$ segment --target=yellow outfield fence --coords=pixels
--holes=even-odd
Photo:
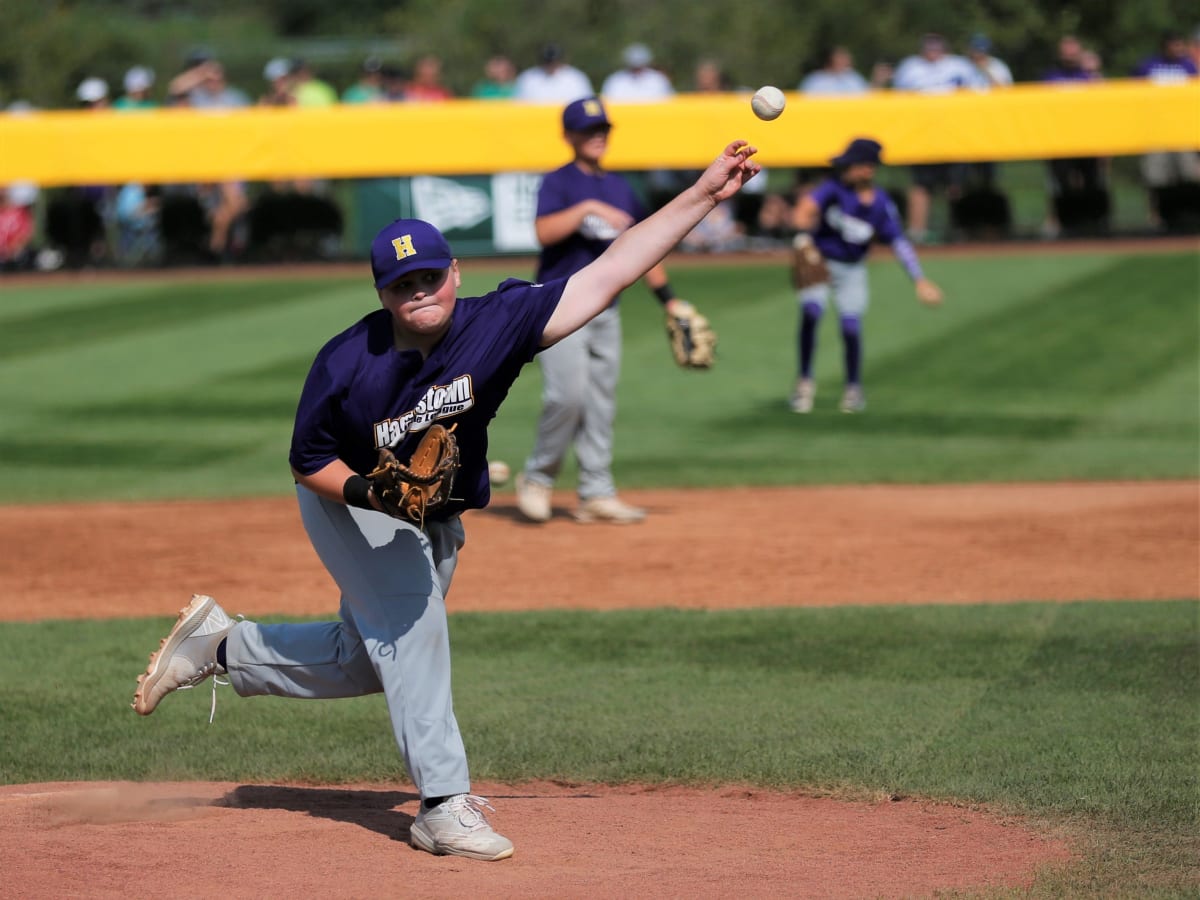
[[[169,183],[239,179],[255,181],[299,177],[346,178],[546,171],[564,163],[558,106],[464,99],[431,104],[343,105],[322,109],[253,108],[224,111],[173,109],[146,111],[53,111],[0,115],[0,182],[31,181],[44,186],[130,182]],[[812,97],[789,92],[785,113],[773,122],[760,122],[751,113],[748,94],[686,95],[651,104],[610,104],[610,116],[616,124],[606,162],[615,170],[702,168],[728,139],[744,138],[761,147],[760,160],[769,167],[821,166],[855,136],[873,136],[885,145],[885,161],[892,164],[1132,155],[1149,151],[1200,149],[1200,78],[1169,85],[1129,80],[1093,84],[1021,85],[985,92],[964,91],[934,96],[887,91],[852,97]]]

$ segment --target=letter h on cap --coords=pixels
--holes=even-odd
[[[392,240],[392,245],[395,250],[397,261],[417,254],[411,234],[405,234]]]

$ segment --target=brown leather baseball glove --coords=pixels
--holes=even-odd
[[[830,279],[829,269],[823,256],[810,235],[802,232],[794,238],[792,248],[792,275],[795,289],[802,290],[811,286],[827,283]]]
[[[453,431],[439,424],[432,424],[421,439],[407,466],[399,462],[389,448],[380,449],[379,465],[368,475],[374,493],[386,513],[394,517],[406,519],[422,526],[427,513],[442,506],[449,500],[455,476],[460,465],[459,449]]]
[[[666,330],[672,355],[678,366],[685,368],[710,368],[714,364],[717,335],[705,316],[699,313],[691,303],[675,298],[667,305],[665,323]]]

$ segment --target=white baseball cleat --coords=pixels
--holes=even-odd
[[[483,809],[495,810],[486,799],[471,794],[460,794],[449,797],[437,806],[427,809],[423,804],[410,829],[411,844],[415,847],[437,855],[456,855],[484,861],[495,861],[512,857],[514,848],[510,840],[494,832],[484,814]]]
[[[164,696],[176,690],[193,687],[211,676],[225,674],[226,670],[217,661],[217,648],[235,623],[211,596],[196,594],[188,605],[180,611],[177,621],[155,652],[151,654],[146,671],[140,675],[132,706],[139,715],[150,715]]]

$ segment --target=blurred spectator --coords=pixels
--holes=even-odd
[[[591,80],[584,72],[566,63],[564,49],[557,43],[547,43],[540,49],[538,65],[523,70],[517,77],[513,99],[528,102],[566,104],[595,94]]]
[[[343,92],[341,99],[343,103],[352,104],[378,103],[384,100],[383,81],[383,64],[377,57],[371,56],[363,61],[358,79]]]
[[[602,83],[601,94],[605,101],[655,101],[673,96],[675,92],[670,79],[662,72],[652,67],[653,53],[645,44],[635,43],[625,48],[622,55],[623,67],[610,74]]]
[[[454,98],[453,92],[442,82],[442,60],[435,54],[427,54],[418,58],[414,65],[412,77],[404,88],[404,100],[415,102],[440,102]]]
[[[494,54],[485,62],[482,78],[472,86],[470,96],[479,99],[511,99],[516,91],[516,66],[508,56],[501,54]]]
[[[980,32],[971,37],[968,43],[967,58],[974,67],[987,86],[996,87],[1002,87],[1011,86],[1014,82],[1010,68],[1005,62],[992,55],[992,42],[988,36]]]
[[[975,211],[967,217],[975,220],[985,212],[984,204],[990,204],[998,210],[992,217],[998,220],[991,223],[996,228],[1007,227],[1008,213],[1006,200],[998,195],[995,188],[997,165],[989,160],[968,165],[966,176],[966,191],[973,194],[966,205]],[[974,66],[980,80],[980,88],[1010,87],[1014,82],[1010,68],[1005,62],[992,54],[993,45],[987,34],[975,33],[968,42],[966,58]],[[965,211],[965,207],[959,207],[959,212]],[[985,200],[984,193],[989,195]]]
[[[693,91],[700,93],[714,93],[732,90],[732,85],[722,65],[714,59],[702,59],[696,65],[693,76]]]
[[[1160,83],[1177,83],[1200,74],[1196,63],[1189,54],[1187,41],[1181,32],[1170,31],[1162,36],[1158,53],[1140,60],[1131,72],[1134,78],[1145,78]]]
[[[265,64],[263,71],[263,77],[267,84],[267,90],[259,97],[258,104],[262,106],[296,106],[296,98],[292,91],[291,64],[287,59],[277,57],[270,60]]]
[[[125,73],[123,81],[124,94],[112,103],[114,108],[127,110],[155,108],[158,104],[150,98],[150,92],[155,80],[155,76],[152,70],[144,66],[134,66]]]
[[[1197,202],[1194,195],[1200,182],[1200,153],[1194,150],[1174,151],[1159,150],[1143,154],[1141,161],[1141,173],[1148,192],[1151,225],[1156,228],[1171,227],[1180,217],[1179,212],[1194,217],[1198,211],[1192,208]],[[1181,32],[1168,32],[1162,36],[1158,53],[1143,59],[1133,68],[1132,75],[1159,84],[1167,85],[1180,83],[1196,77],[1200,72],[1195,61],[1189,55],[1187,41]]]
[[[168,92],[171,97],[186,98],[187,105],[200,109],[215,109],[244,107],[250,104],[246,93],[227,84],[224,66],[213,58],[201,55],[190,58],[186,69],[169,82]]]
[[[1067,34],[1060,37],[1055,65],[1045,73],[1043,80],[1050,83],[1063,82],[1079,82],[1096,80],[1096,75],[1085,68],[1084,61],[1087,52],[1078,37],[1072,34]]]
[[[1047,163],[1048,180],[1047,211],[1041,230],[1044,237],[1057,238],[1064,230],[1088,232],[1105,229],[1109,213],[1109,197],[1107,185],[1107,160],[1095,157],[1051,159]],[[1093,54],[1089,66],[1089,54],[1077,36],[1066,33],[1059,40],[1055,65],[1044,74],[1043,81],[1054,84],[1081,84],[1100,80],[1098,58]]]
[[[983,81],[973,65],[964,57],[949,53],[948,45],[942,34],[928,33],[922,37],[919,52],[904,58],[896,68],[893,78],[893,87],[899,90],[927,93],[947,93],[961,88],[983,86]]]
[[[157,186],[146,187],[139,183],[131,183],[120,186],[106,211],[108,224],[116,229],[115,259],[118,264],[130,266],[156,262],[160,257],[160,243],[158,227],[158,210],[160,190]],[[158,105],[148,97],[156,76],[151,70],[143,66],[134,66],[125,73],[123,84],[126,93],[113,103],[114,110],[135,111],[153,108]]]
[[[964,57],[949,53],[945,38],[935,33],[927,33],[922,37],[919,52],[902,60],[896,69],[893,78],[893,87],[898,90],[926,93],[945,93],[968,87],[979,87],[986,85],[972,64]],[[907,194],[907,226],[910,239],[915,243],[927,243],[931,238],[929,226],[933,194],[943,190],[951,204],[962,194],[967,173],[965,166],[955,162],[911,166],[912,179]]]
[[[0,188],[0,271],[20,271],[35,268],[36,252],[33,244],[36,227],[34,207],[38,193],[37,187],[30,183],[14,183]]]
[[[402,102],[406,99],[404,95],[407,80],[405,71],[401,67],[385,64],[381,70],[382,92],[382,100],[389,103]]]
[[[867,79],[854,69],[854,61],[851,53],[845,46],[834,46],[825,53],[822,66],[804,77],[797,88],[802,92],[813,95],[843,95],[867,93],[871,86]]]
[[[1194,66],[1200,71],[1200,26],[1196,27],[1188,41],[1188,54]]]
[[[109,107],[109,90],[107,82],[97,77],[88,77],[81,82],[76,91],[76,97],[81,107],[88,109],[103,109]]]
[[[249,206],[244,184],[238,180],[199,185],[196,190],[197,198],[204,210],[209,226],[209,251],[217,261],[228,261],[240,254],[245,244],[245,237],[238,225],[243,221]],[[193,108],[209,110],[240,108],[250,104],[245,92],[228,84],[222,64],[204,52],[188,57],[184,71],[171,80],[168,88],[170,96],[182,99]]]
[[[105,218],[109,201],[109,188],[103,185],[67,186],[48,201],[46,213],[46,230],[48,242],[62,251],[66,266],[73,268],[106,264],[109,257]],[[76,97],[81,109],[99,111],[110,110],[109,87],[103,79],[96,77],[87,77],[76,88]]]
[[[159,218],[161,209],[162,191],[157,185],[143,185],[139,183],[127,183],[118,191],[114,204],[114,213],[117,226],[117,261],[123,265],[132,266],[157,263],[161,257],[161,242],[159,228]]]
[[[297,106],[308,108],[333,106],[338,102],[337,92],[329,83],[317,77],[310,64],[305,59],[293,59],[290,68],[291,90]]]

